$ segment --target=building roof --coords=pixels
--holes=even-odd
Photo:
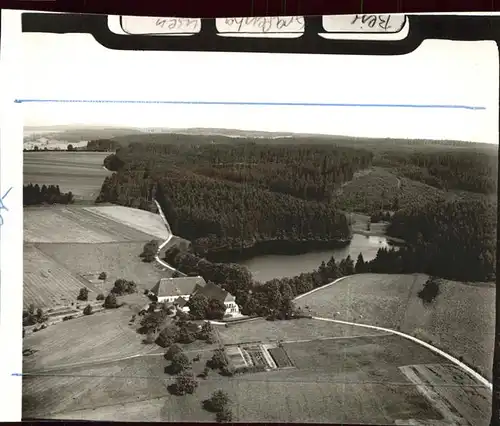
[[[206,282],[202,277],[198,276],[199,277],[190,277],[168,278],[163,278],[159,280],[156,284],[151,290],[154,295],[158,297],[168,297],[175,296],[188,295],[192,294],[194,290],[205,286]]]
[[[185,306],[187,303],[187,302],[184,298],[180,297],[176,298],[173,303],[181,308]]]
[[[196,294],[201,294],[205,295],[209,299],[216,299],[223,303],[228,302],[235,302],[235,297],[222,288],[211,282],[209,282],[202,287],[195,290]]]

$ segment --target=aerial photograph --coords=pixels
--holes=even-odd
[[[490,423],[495,316],[498,141],[498,95],[481,83],[447,98],[467,76],[479,75],[498,84],[498,69],[489,75],[480,59],[469,65],[468,44],[461,50],[440,44],[454,59],[455,74],[424,64],[414,72],[432,72],[437,85],[427,87],[425,102],[420,85],[405,94],[406,106],[396,94],[385,105],[362,104],[368,85],[348,94],[353,105],[297,106],[126,105],[87,103],[53,105],[33,102],[25,107],[24,144],[23,419],[96,420],[151,422],[264,422],[422,425],[486,425]],[[251,99],[243,87],[240,98]]]

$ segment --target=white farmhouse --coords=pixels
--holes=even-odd
[[[226,310],[225,315],[232,315],[239,314],[239,308],[235,301],[235,297],[220,287],[212,283],[207,283],[201,276],[195,277],[163,278],[150,290],[156,297],[159,303],[165,302],[170,303],[185,312],[190,312],[186,304],[192,294],[203,294],[209,299],[216,299],[224,303]]]

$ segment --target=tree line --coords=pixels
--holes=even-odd
[[[72,192],[64,193],[60,191],[59,185],[42,185],[41,187],[37,184],[33,185],[34,184],[23,185],[23,204],[26,205],[53,204],[70,204],[74,202],[74,198]]]
[[[409,246],[399,251],[387,254],[391,259],[385,267],[394,270],[400,269],[404,272],[423,272],[442,277],[464,281],[489,281],[495,279],[496,265],[496,242],[497,214],[496,203],[483,197],[478,199],[459,199],[420,205],[416,203],[394,213],[387,229],[387,234],[405,240]]]

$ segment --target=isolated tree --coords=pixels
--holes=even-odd
[[[210,399],[209,400],[209,405],[211,409],[212,410],[216,412],[222,411],[229,403],[230,399],[228,394],[222,390],[216,390],[212,395]]]
[[[104,307],[108,309],[111,309],[118,308],[118,305],[117,300],[115,294],[111,293],[109,293],[104,302]]]
[[[365,272],[365,270],[366,268],[364,259],[362,253],[360,252],[357,259],[355,267],[355,271],[357,274]]]
[[[67,147],[67,151],[74,151],[75,149],[73,145],[72,144],[68,144]]]
[[[178,374],[183,371],[189,368],[191,364],[191,363],[188,357],[182,352],[177,352],[179,353],[174,354],[172,358],[170,368],[172,373],[174,374]]]
[[[90,304],[88,305],[84,308],[83,313],[85,315],[91,315],[93,312],[92,306]]]
[[[216,415],[216,421],[220,423],[228,423],[232,422],[232,412],[229,407],[224,407],[222,410],[217,412]]]
[[[193,394],[198,386],[198,383],[195,378],[192,372],[184,372],[176,378],[175,386],[175,390],[178,395]]]
[[[212,358],[208,361],[207,362],[207,366],[213,369],[220,369],[226,366],[227,366],[228,363],[224,353],[223,349],[215,349]]]
[[[99,293],[96,298],[96,300],[104,300],[105,298],[105,297],[103,293]]]
[[[183,352],[181,347],[176,344],[173,344],[172,346],[171,344],[165,353],[164,358],[167,360],[172,361],[173,358],[176,354],[181,353]]]
[[[187,307],[189,307],[189,312],[191,316],[195,319],[205,319],[207,310],[209,304],[209,300],[205,295],[201,294],[195,294],[191,297],[190,297],[187,303]]]
[[[86,288],[81,288],[77,297],[77,300],[83,301],[87,301],[88,300],[88,296],[89,290]]]
[[[432,303],[436,299],[440,292],[439,283],[436,277],[431,276],[426,282],[423,289],[418,292],[418,297],[423,301],[424,305],[428,305]]]
[[[159,244],[157,240],[153,240],[148,242],[144,245],[143,251],[140,255],[144,262],[148,262],[149,263],[153,261],[155,261],[154,260],[159,248]]]
[[[107,279],[107,275],[106,272],[101,272],[99,275],[98,279],[101,280],[105,280]]]

